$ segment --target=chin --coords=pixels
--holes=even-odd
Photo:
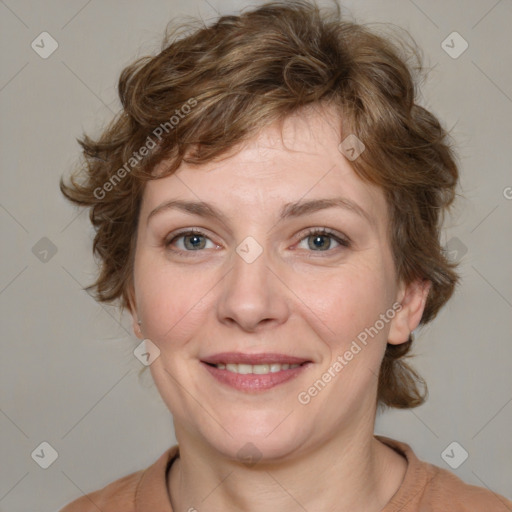
[[[259,462],[271,462],[281,460],[304,448],[311,436],[304,430],[304,421],[301,428],[297,423],[297,419],[292,413],[287,419],[286,414],[274,412],[263,415],[253,414],[248,415],[242,420],[240,419],[227,423],[229,434],[220,428],[212,429],[211,425],[205,428],[203,434],[204,439],[211,447],[230,459],[238,460],[249,465],[254,465]]]

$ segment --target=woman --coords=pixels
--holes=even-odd
[[[117,512],[248,511],[413,511],[512,510],[512,503],[488,490],[467,485],[447,471],[418,460],[407,444],[373,435],[377,405],[408,408],[422,404],[426,393],[422,379],[402,360],[411,348],[413,329],[432,320],[451,295],[458,279],[453,264],[446,259],[439,241],[440,217],[453,201],[458,170],[444,131],[435,117],[414,102],[414,79],[399,46],[359,25],[320,12],[316,6],[305,2],[268,3],[240,16],[230,16],[167,44],[159,55],[138,61],[123,71],[118,87],[124,109],[97,141],[85,137],[82,142],[87,166],[61,190],[71,201],[91,208],[91,219],[97,231],[93,246],[103,265],[94,287],[99,301],[118,301],[131,312],[136,337],[146,341],[144,354],[157,388],[172,414],[178,443],[146,470],[131,474],[65,507],[62,512],[97,510]]]

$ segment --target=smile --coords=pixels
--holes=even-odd
[[[271,373],[276,373],[282,371],[296,368],[300,366],[300,364],[282,364],[278,363],[250,365],[251,364],[221,364],[213,365],[220,370],[226,370],[230,372],[245,375],[250,374],[263,375]]]
[[[239,391],[252,392],[264,391],[285,383],[295,378],[311,366],[312,360],[281,354],[250,354],[227,352],[207,357],[201,361],[202,365],[215,380],[222,385]]]

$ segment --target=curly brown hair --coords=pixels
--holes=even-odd
[[[140,204],[145,181],[173,174],[182,162],[201,164],[212,160],[269,125],[311,104],[325,104],[339,112],[342,139],[352,133],[365,144],[365,151],[351,164],[356,173],[364,180],[378,185],[385,192],[390,214],[389,232],[398,278],[408,284],[419,278],[432,282],[420,324],[430,322],[452,294],[458,279],[454,264],[448,260],[439,240],[443,213],[453,202],[459,173],[447,134],[435,116],[416,102],[416,89],[422,69],[420,52],[412,42],[398,37],[384,36],[342,16],[339,8],[326,12],[310,1],[270,2],[236,16],[223,16],[209,26],[181,25],[167,34],[160,54],[141,58],[123,70],[118,84],[122,110],[96,141],[85,135],[80,141],[84,159],[67,185],[61,178],[61,192],[73,203],[90,208],[90,218],[96,232],[92,249],[100,262],[100,273],[95,283],[86,288],[101,302],[119,301],[121,308],[130,307],[130,291],[133,285],[133,261]],[[416,407],[426,399],[426,383],[403,359],[411,348],[412,338],[404,344],[387,346],[379,377],[378,404],[401,408]],[[170,162],[164,173],[156,176],[154,170],[164,159]]]

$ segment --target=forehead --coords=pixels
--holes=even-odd
[[[278,210],[286,203],[306,200],[342,197],[350,199],[376,219],[386,217],[386,205],[383,193],[378,187],[362,180],[354,171],[349,161],[344,157],[339,148],[341,140],[341,120],[333,110],[316,108],[304,110],[285,119],[282,123],[275,123],[265,128],[249,140],[232,149],[220,158],[198,166],[185,163],[172,175],[148,182],[145,188],[141,216],[148,215],[150,211],[163,202],[175,199],[182,199],[208,202],[230,215]],[[162,162],[154,171],[159,175],[165,168],[166,162]]]

